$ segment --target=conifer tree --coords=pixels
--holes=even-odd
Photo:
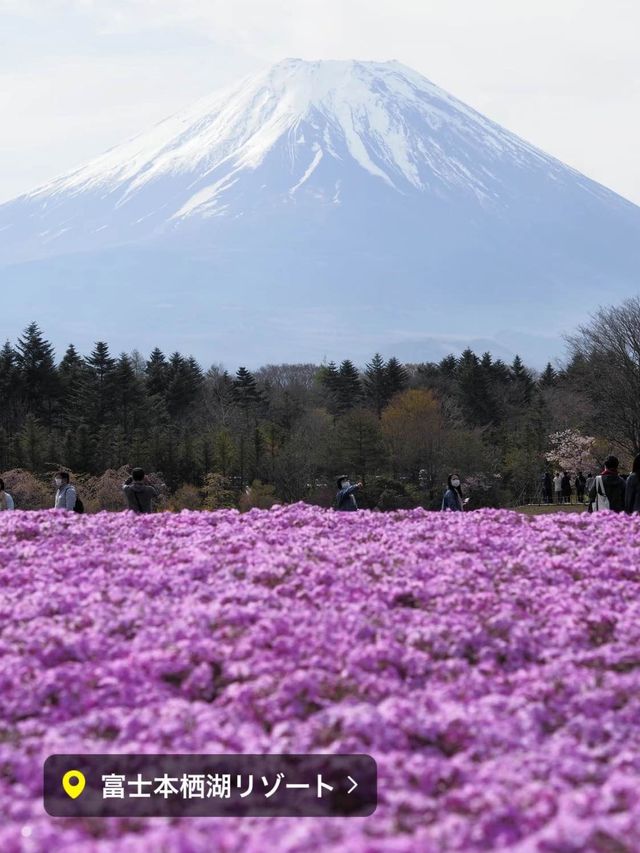
[[[341,364],[338,372],[337,389],[337,402],[339,414],[343,414],[353,408],[357,407],[361,402],[363,390],[358,370],[350,360],[346,359]]]
[[[160,349],[156,347],[151,353],[145,367],[146,383],[147,395],[155,395],[159,397],[164,397],[166,390],[168,367],[166,359],[164,355]]]
[[[237,453],[235,445],[228,430],[222,429],[216,434],[213,444],[213,450],[215,471],[219,472],[224,478],[230,477]]]
[[[17,354],[8,340],[0,351],[0,399],[2,403],[0,407],[0,423],[8,432],[12,432],[15,428],[20,395],[20,378]]]
[[[235,380],[233,383],[235,402],[242,408],[258,404],[261,400],[261,395],[255,378],[252,373],[242,366],[237,371]]]
[[[95,443],[91,435],[90,429],[86,423],[82,423],[77,428],[73,445],[74,457],[72,461],[68,463],[73,470],[81,473],[94,472],[94,461]]]
[[[5,471],[12,467],[12,460],[9,437],[4,427],[0,426],[0,472]]]
[[[41,426],[38,420],[33,413],[29,413],[26,417],[23,428],[20,433],[20,441],[26,467],[35,472],[41,472],[45,459],[45,452],[47,448],[47,435]]]
[[[456,374],[460,404],[466,420],[469,426],[474,427],[486,426],[491,422],[493,413],[492,402],[489,385],[489,377],[481,362],[473,351],[468,348],[463,352],[458,361]],[[487,363],[485,358],[485,369]]]
[[[516,391],[515,400],[519,403],[527,404],[531,401],[532,393],[534,389],[534,383],[530,373],[525,367],[522,360],[519,355],[516,355],[511,366],[511,374],[512,382]]]
[[[328,365],[323,365],[318,372],[318,380],[324,391],[327,402],[327,410],[335,417],[339,412],[339,372],[335,362],[331,361]]]
[[[390,401],[393,396],[405,390],[409,383],[409,378],[407,370],[395,357],[391,357],[388,361],[385,367],[386,381],[386,395],[387,397],[385,405]]]
[[[25,330],[16,347],[17,365],[19,371],[22,396],[27,412],[42,419],[49,430],[52,425],[53,410],[59,391],[58,378],[54,360],[54,351],[52,346],[44,337],[37,323],[32,322]]]
[[[550,362],[549,362],[541,375],[540,374],[539,384],[541,388],[549,388],[553,387],[557,384],[558,374]]]
[[[185,359],[180,353],[174,352],[169,360],[166,373],[166,390],[165,397],[169,414],[175,418],[185,416],[189,408],[196,400],[203,381],[202,372],[193,358]]]
[[[84,392],[87,388],[86,377],[87,366],[73,344],[69,344],[58,367],[58,373],[61,389],[61,408],[59,420],[63,428],[77,425],[79,411],[85,403]]]
[[[141,391],[130,357],[123,352],[119,357],[114,367],[112,380],[114,397],[114,407],[115,421],[123,431],[125,440],[129,440],[135,424],[135,414],[140,404],[139,396]]]
[[[90,418],[91,427],[97,431],[107,420],[111,420],[113,399],[113,376],[115,368],[115,361],[110,355],[107,343],[98,341],[89,357],[85,359],[86,368],[85,381],[85,391],[87,403],[87,413]]]
[[[376,352],[371,361],[365,367],[363,381],[364,396],[368,404],[376,414],[379,420],[381,418],[382,412],[388,401],[389,397],[389,385],[387,372],[385,362],[380,354]]]

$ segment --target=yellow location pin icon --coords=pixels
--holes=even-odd
[[[62,785],[65,791],[70,798],[75,799],[83,792],[86,782],[84,774],[77,770],[70,770],[64,774],[62,781]]]

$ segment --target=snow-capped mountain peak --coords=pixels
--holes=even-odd
[[[494,123],[399,62],[317,61],[287,59],[199,102],[66,175],[0,207],[0,272],[10,311],[21,329],[32,317],[32,304],[43,304],[60,329],[76,328],[81,311],[87,330],[99,326],[104,337],[127,346],[120,327],[123,305],[144,321],[144,328],[165,328],[168,314],[193,344],[174,340],[169,346],[189,349],[206,359],[212,357],[205,344],[214,335],[224,358],[244,358],[249,338],[258,362],[273,359],[321,359],[325,354],[347,351],[356,359],[379,349],[419,358],[420,342],[435,336],[487,340],[505,328],[517,341],[519,331],[553,340],[601,302],[636,292],[640,257],[640,209]],[[346,351],[341,337],[345,325],[353,338]]]
[[[296,192],[310,177],[323,159],[349,160],[397,191],[445,191],[448,186],[488,199],[501,195],[495,172],[504,158],[524,166],[532,164],[561,174],[562,165],[497,126],[399,62],[317,61],[288,59],[198,103],[71,173],[33,192],[32,199],[98,190],[118,194],[114,202],[117,208],[155,181],[182,175],[186,180],[174,203],[165,208],[166,220],[210,212],[243,170],[256,170],[279,143],[289,159],[289,173],[278,188],[284,195]]]

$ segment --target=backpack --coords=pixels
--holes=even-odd
[[[610,501],[606,494],[602,475],[598,475],[595,480],[596,496],[594,503],[593,501],[592,507],[593,511],[606,510],[610,509]]]
[[[84,505],[81,499],[77,494],[76,496],[76,500],[74,504],[73,511],[77,513],[84,513]]]

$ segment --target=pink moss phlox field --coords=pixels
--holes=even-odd
[[[0,851],[196,852],[261,853],[268,851],[337,851],[350,853],[499,850],[564,852],[640,850],[640,519],[609,514],[527,517],[501,510],[451,515],[423,512],[338,514],[300,504],[268,511],[164,514],[138,518],[129,513],[79,516],[52,512],[0,514]],[[63,752],[366,752],[378,760],[379,808],[369,819],[285,819],[81,820],[48,818],[41,803],[42,765],[47,755]]]

